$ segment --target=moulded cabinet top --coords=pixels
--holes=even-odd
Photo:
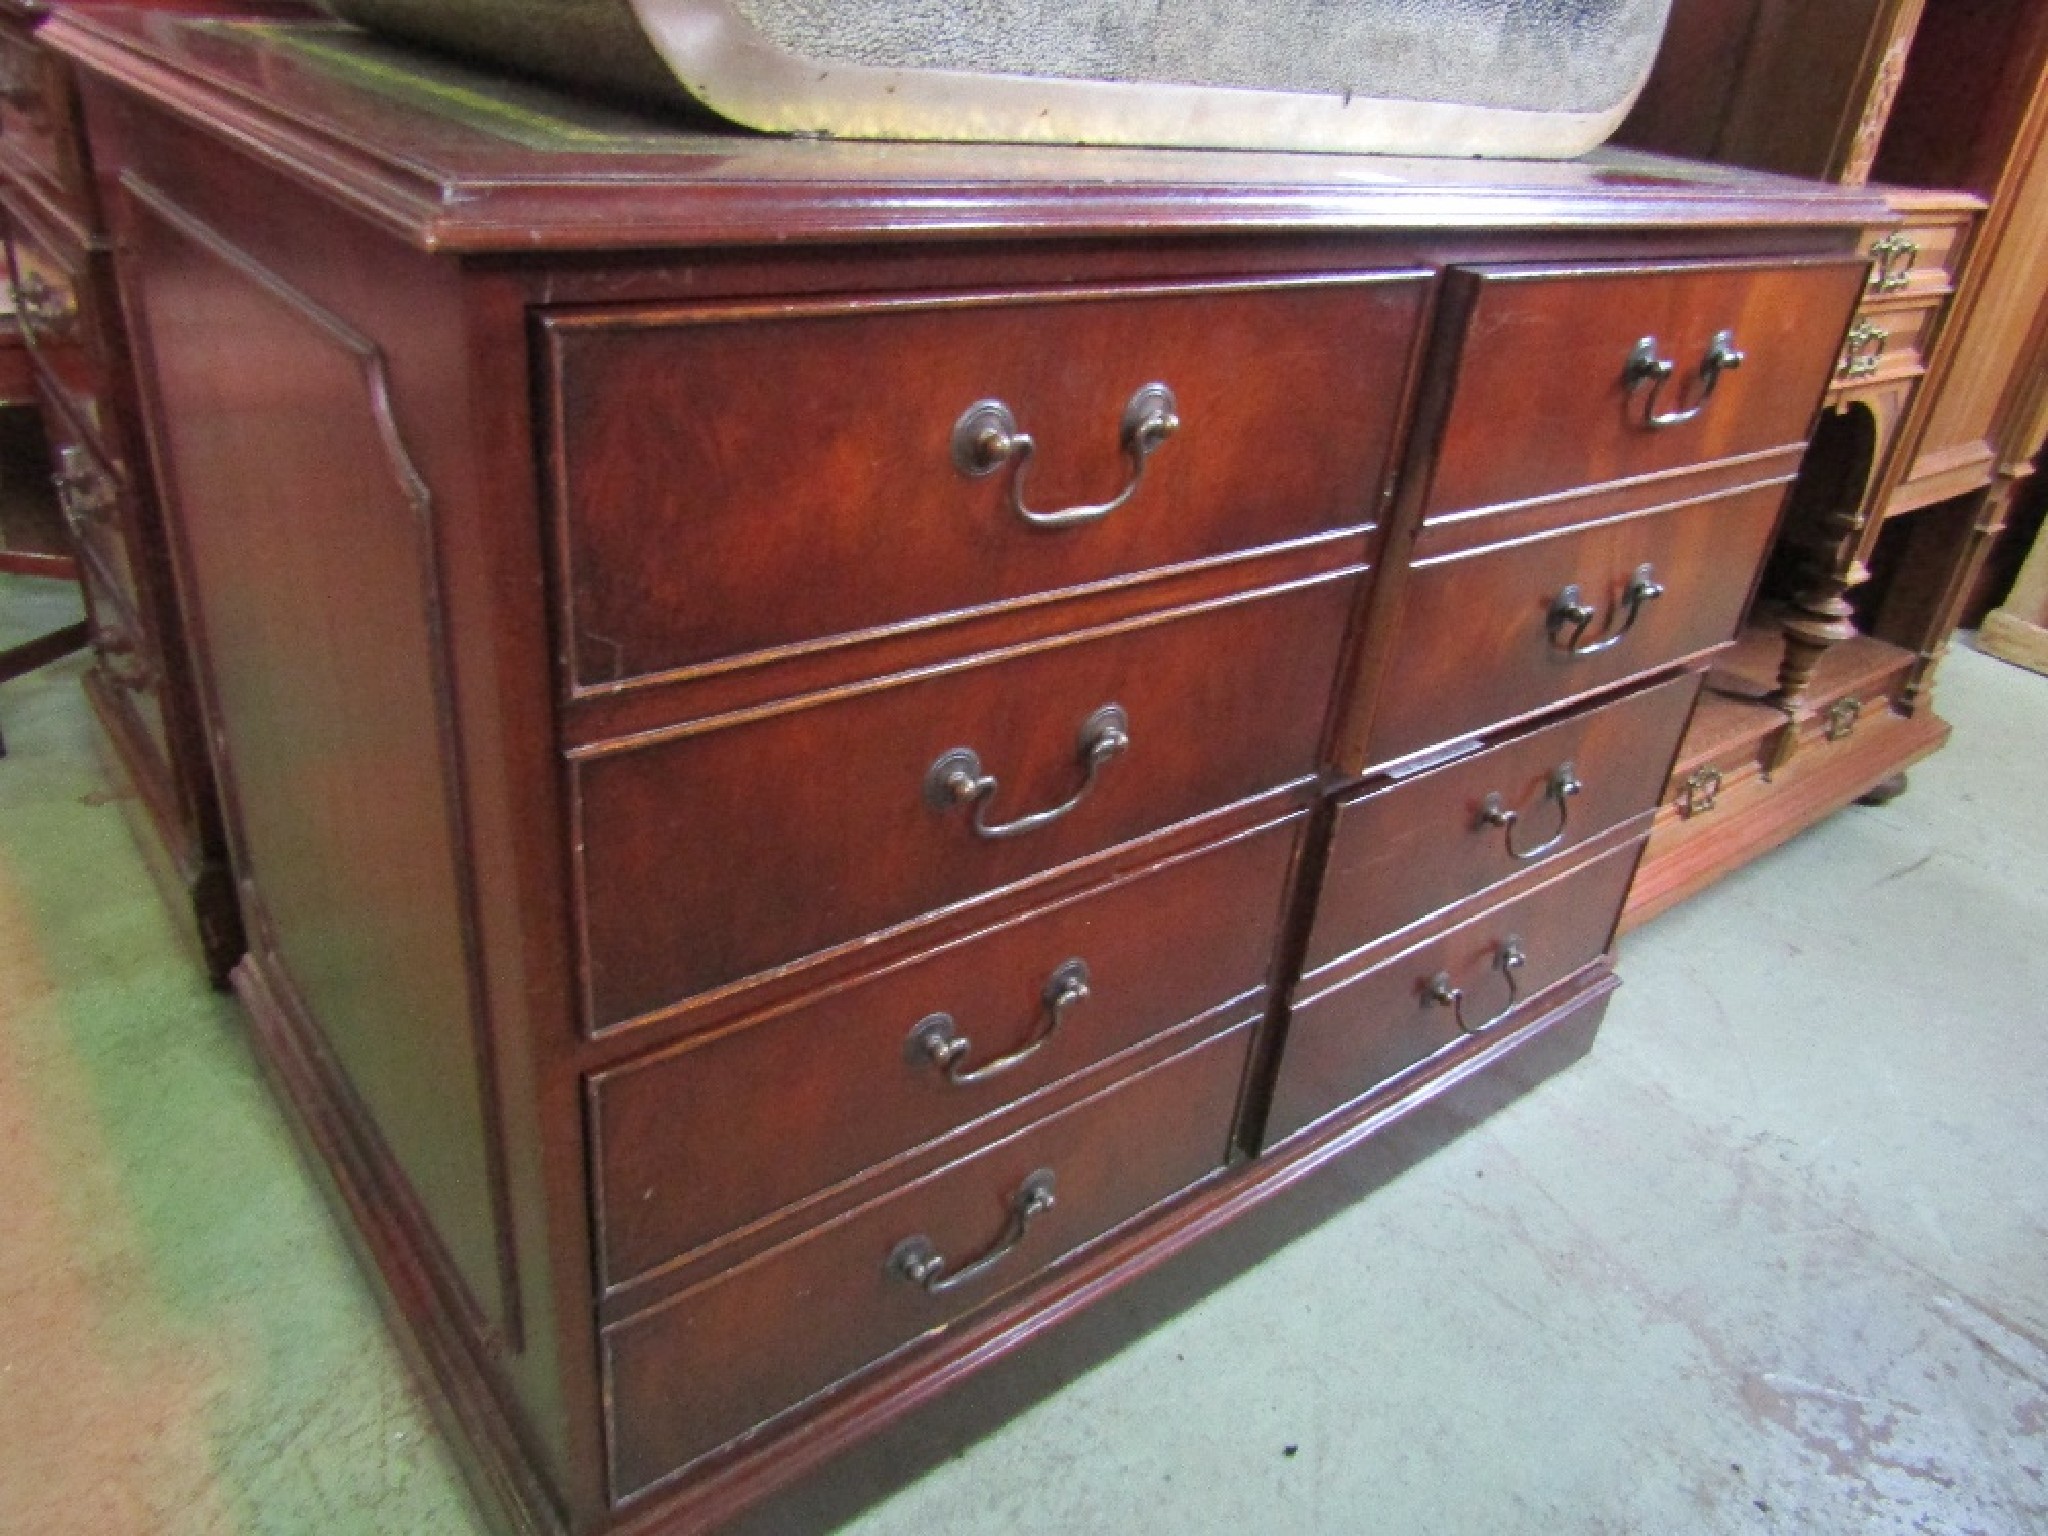
[[[1849,226],[1883,217],[1875,197],[1815,183],[1616,150],[1565,162],[1400,159],[1334,154],[854,142],[777,138],[634,115],[409,51],[334,22],[206,20],[99,7],[55,14],[40,35],[84,69],[251,146],[425,248],[475,252],[1016,233],[1195,233],[1276,229],[1566,229],[1591,225],[1630,227]]]

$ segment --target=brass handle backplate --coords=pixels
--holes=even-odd
[[[979,479],[1010,466],[1007,497],[1012,512],[1029,525],[1043,529],[1064,528],[1100,520],[1124,505],[1138,491],[1151,455],[1181,427],[1176,398],[1167,384],[1153,382],[1140,387],[1127,402],[1120,424],[1120,439],[1131,468],[1123,488],[1110,500],[1044,512],[1031,510],[1024,501],[1024,482],[1037,445],[1030,433],[1021,430],[1014,412],[1000,399],[985,399],[970,406],[956,422],[950,441],[954,465],[962,475]]]
[[[1855,730],[1863,710],[1863,701],[1857,697],[1845,696],[1829,706],[1824,715],[1823,733],[1825,740],[1832,743],[1848,739]]]
[[[111,478],[97,468],[79,446],[67,445],[59,453],[59,468],[51,477],[61,509],[75,526],[85,521],[101,521],[115,508],[116,490]]]
[[[1577,776],[1572,762],[1561,763],[1550,775],[1543,796],[1557,806],[1557,824],[1553,834],[1532,848],[1517,847],[1517,832],[1522,822],[1522,814],[1506,805],[1505,796],[1498,792],[1489,793],[1481,804],[1480,825],[1503,828],[1505,845],[1510,856],[1520,862],[1532,861],[1553,850],[1563,842],[1568,832],[1569,800],[1583,791],[1584,784]]]
[[[1096,710],[1083,724],[1078,741],[1078,757],[1084,774],[1080,785],[1068,799],[1057,806],[1003,822],[988,821],[988,809],[999,789],[999,779],[983,771],[981,759],[973,749],[964,747],[948,750],[933,763],[925,778],[925,799],[934,809],[945,810],[964,805],[973,807],[971,827],[977,837],[993,840],[1017,836],[1053,824],[1078,807],[1094,788],[1103,765],[1130,748],[1129,720],[1121,706],[1111,703]]]
[[[156,671],[152,661],[125,627],[100,615],[96,622],[93,638],[95,650],[106,673],[123,688],[133,692],[147,691],[155,685]]]
[[[905,1043],[905,1057],[914,1065],[929,1065],[940,1071],[948,1081],[959,1086],[974,1086],[1007,1072],[1033,1057],[1050,1041],[1063,1022],[1068,1010],[1090,996],[1090,973],[1085,961],[1074,957],[1055,969],[1041,990],[1041,1005],[1045,1023],[1026,1044],[977,1068],[968,1069],[965,1061],[973,1046],[969,1037],[961,1033],[952,1014],[938,1011],[919,1021]]]
[[[1577,658],[1599,654],[1619,644],[1633,628],[1645,605],[1665,595],[1665,589],[1655,578],[1652,566],[1648,562],[1636,568],[1618,603],[1611,608],[1597,638],[1589,638],[1599,611],[1585,602],[1579,584],[1568,584],[1552,603],[1545,622],[1551,645]]]
[[[1920,253],[1919,244],[1901,232],[1896,232],[1873,243],[1868,252],[1874,263],[1868,285],[1871,291],[1882,293],[1896,293],[1910,286],[1911,273]]]
[[[1655,335],[1642,337],[1632,350],[1624,366],[1623,381],[1629,399],[1644,391],[1643,425],[1652,429],[1668,428],[1694,420],[1705,409],[1722,374],[1741,368],[1747,355],[1736,347],[1733,330],[1716,332],[1698,368],[1698,384],[1691,404],[1675,410],[1658,410],[1658,399],[1665,385],[1676,373],[1676,363],[1660,355]]]
[[[1687,819],[1715,810],[1723,784],[1723,777],[1719,770],[1710,765],[1694,769],[1684,780],[1677,801],[1680,816]]]
[[[982,1278],[1020,1245],[1034,1219],[1055,1206],[1053,1170],[1040,1168],[1028,1176],[1011,1198],[1006,1226],[993,1244],[976,1259],[954,1272],[926,1235],[916,1233],[894,1245],[886,1264],[887,1272],[934,1295],[942,1295],[968,1285]]]
[[[1464,1010],[1465,991],[1453,983],[1448,972],[1440,971],[1425,985],[1424,996],[1428,1003],[1450,1009],[1460,1030],[1469,1035],[1483,1034],[1498,1026],[1517,1006],[1520,996],[1516,973],[1526,965],[1527,959],[1522,939],[1510,934],[1497,947],[1492,967],[1500,972],[1506,983],[1507,1003],[1492,1017],[1478,1025],[1467,1023]]]
[[[1860,319],[1849,329],[1837,371],[1839,377],[1851,379],[1868,377],[1876,372],[1881,364],[1889,337],[1889,331],[1865,319]]]

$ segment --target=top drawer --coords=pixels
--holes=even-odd
[[[1424,517],[1481,509],[1800,443],[1830,379],[1850,313],[1862,291],[1868,268],[1860,257],[1775,263],[1735,262],[1568,268],[1480,267],[1454,269],[1448,276],[1445,305],[1456,369],[1452,395],[1425,498]],[[1717,362],[1717,339],[1742,357],[1733,368]]]
[[[1941,208],[1902,208],[1904,222],[1897,226],[1871,230],[1863,237],[1862,254],[1872,263],[1866,290],[1867,297],[1918,297],[1952,292],[1970,224],[1975,215],[1971,207],[1952,204]],[[1889,196],[1920,197],[1919,193],[1893,194]],[[1961,194],[1964,205],[1975,201]]]
[[[714,661],[898,625],[1363,525],[1375,519],[1427,284],[1425,273],[1393,272],[1198,285],[555,313],[541,321],[550,389],[566,676],[579,692]]]

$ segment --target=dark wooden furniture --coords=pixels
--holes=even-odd
[[[69,66],[42,48],[35,32],[49,11],[43,0],[0,0],[0,213],[5,215],[8,279],[50,451],[50,470],[84,592],[93,662],[83,681],[116,773],[134,789],[136,837],[211,976],[221,984],[244,949],[222,823],[133,387],[108,248]],[[228,0],[170,6],[174,10],[249,10]]]
[[[1981,0],[1806,6],[1770,0],[1680,0],[1660,63],[1622,137],[1636,144],[1855,182],[1874,174],[1894,217],[1868,234],[1872,281],[1794,497],[1771,573],[1738,647],[1716,667],[1677,763],[1623,925],[1639,923],[1855,799],[1884,799],[1904,788],[1904,769],[1945,742],[1950,728],[1932,709],[1932,679],[2014,495],[2041,447],[2044,426],[2031,392],[2048,356],[2048,11]]]
[[[1967,194],[1918,192],[1879,187],[1894,216],[1864,234],[1872,272],[1835,369],[1812,445],[1801,467],[1764,586],[1735,647],[1715,664],[1664,792],[1658,822],[1623,915],[1624,930],[1646,920],[1860,796],[1947,741],[1949,726],[1930,710],[1913,708],[1917,657],[1904,647],[1863,634],[1849,593],[1868,573],[1858,562],[1883,484],[1905,466],[1907,434],[1922,419],[1929,360],[1956,303],[1956,276],[1982,203]]]
[[[11,285],[7,294],[8,300],[4,314],[0,314],[0,409],[14,409],[39,403],[33,370],[12,301]]]
[[[1607,943],[1703,669],[1735,633],[1868,270],[1856,242],[1882,205],[1836,188],[1626,156],[1564,165],[781,142],[683,132],[432,64],[334,27],[194,25],[73,13],[46,34],[80,72],[221,782],[251,953],[235,974],[263,1056],[345,1204],[490,1503],[511,1530],[689,1531],[736,1516],[1079,1312],[1342,1157],[1377,1169],[1587,1043],[1613,984]]]
[[[1867,181],[1927,0],[1676,0],[1650,77],[1615,142],[1695,158],[1856,185]]]
[[[20,429],[25,425],[32,440],[38,427],[31,415],[38,402],[34,371],[13,310],[11,286],[0,319],[0,502],[0,572],[76,582],[77,569],[52,501],[41,484],[21,484],[23,458],[40,458],[41,446],[23,443]],[[0,648],[0,682],[9,681],[80,650],[87,644],[87,626],[80,620]],[[0,733],[0,757],[6,753],[4,733]],[[27,422],[10,419],[28,413]]]

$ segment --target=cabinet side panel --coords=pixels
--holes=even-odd
[[[381,1273],[383,1301],[467,1450],[462,1465],[479,1497],[521,1530],[551,1530],[602,1504],[598,1456],[579,1080],[569,1063],[568,939],[555,839],[535,832],[558,821],[547,631],[527,413],[525,280],[410,249],[225,140],[89,78],[85,95],[164,497],[253,948],[242,989],[276,999],[257,1040]],[[285,1055],[319,1070],[281,1071]]]
[[[130,218],[139,247],[134,291],[156,378],[158,438],[171,490],[182,575],[195,606],[216,754],[227,782],[237,868],[254,947],[314,1025],[480,1310],[498,1300],[498,1253],[491,1208],[484,1098],[478,1072],[437,664],[437,598],[430,555],[431,494],[413,466],[390,410],[382,353],[366,338],[136,185]]]

